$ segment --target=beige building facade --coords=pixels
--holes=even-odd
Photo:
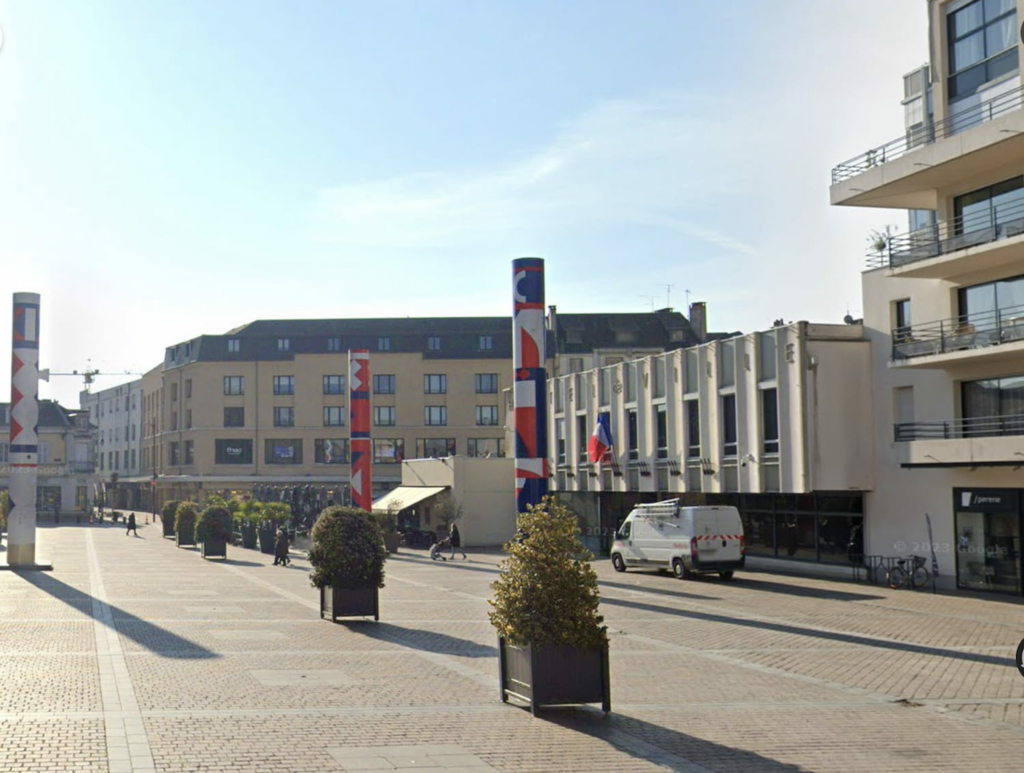
[[[833,204],[908,209],[909,229],[894,236],[880,233],[863,278],[865,330],[873,345],[875,486],[868,499],[867,553],[887,556],[917,554],[936,561],[941,585],[1020,596],[1022,592],[1021,540],[1024,499],[1024,231],[1024,114],[1022,110],[1020,25],[1024,4],[1013,0],[933,0],[927,4],[931,63],[905,76],[906,135],[834,168],[831,196]]]

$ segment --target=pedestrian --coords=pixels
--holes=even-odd
[[[135,513],[131,512],[128,516],[127,521],[127,526],[126,535],[133,533],[135,537],[138,537],[137,531],[136,518]]]
[[[453,521],[450,528],[449,540],[451,548],[450,558],[454,560],[456,549],[460,552],[464,560],[468,560],[468,556],[464,552],[461,547],[461,537],[459,531],[455,522]]]
[[[279,565],[286,566],[290,563],[289,552],[289,542],[286,534],[283,529],[278,529],[276,534],[275,549],[275,556],[274,565]]]

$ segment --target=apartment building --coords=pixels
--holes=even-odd
[[[834,205],[899,208],[908,211],[908,229],[893,236],[880,233],[863,278],[865,330],[873,345],[876,486],[868,495],[867,553],[881,555],[936,555],[942,585],[1013,595],[1022,594],[1021,546],[1024,450],[1024,112],[1022,108],[1020,24],[1024,0],[932,0],[927,3],[931,62],[905,76],[905,135],[837,166],[832,172],[831,200]]]
[[[144,492],[136,483],[127,481],[140,475],[142,430],[141,424],[142,406],[142,379],[137,379],[127,383],[96,392],[84,391],[80,393],[80,408],[88,411],[90,422],[97,428],[94,455],[96,462],[96,473],[99,479],[106,482],[110,493],[114,498],[108,503],[113,507],[141,507]],[[115,491],[109,484],[115,472],[119,481]]]
[[[310,320],[259,320],[221,335],[205,335],[167,347],[162,365],[142,377],[142,428],[140,484],[150,484],[156,474],[156,504],[164,499],[201,496],[204,489],[250,490],[255,483],[325,486],[340,493],[344,502],[350,472],[348,350],[370,350],[374,495],[379,497],[401,483],[401,460],[458,455],[472,457],[505,456],[506,409],[500,393],[511,385],[512,316],[502,317]],[[635,349],[659,351],[695,341],[683,314],[667,311],[655,314],[561,315],[566,330],[584,330],[573,350],[589,357],[596,345],[606,357],[622,357]]]
[[[849,542],[858,542],[863,525],[863,493],[872,487],[870,438],[859,430],[870,423],[870,346],[860,325],[831,325],[800,322],[549,379],[549,424],[551,485],[588,521],[584,533],[592,550],[606,552],[615,529],[636,502],[680,497],[690,504],[730,504],[739,507],[746,527],[748,553],[762,557],[847,563]],[[588,460],[587,444],[602,413],[609,415],[613,445],[609,460],[595,465]]]
[[[96,428],[91,424],[88,412],[70,410],[51,400],[39,400],[38,432],[37,508],[45,519],[56,505],[62,513],[85,513],[95,500],[97,480],[93,473]],[[6,490],[11,472],[9,463],[10,403],[0,403],[0,435],[4,438],[0,443],[0,488]]]

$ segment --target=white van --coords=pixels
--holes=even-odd
[[[745,566],[745,538],[740,515],[735,507],[725,506],[680,507],[678,498],[656,503],[638,505],[627,517],[617,533],[611,549],[611,560],[616,571],[622,572],[629,568],[647,568],[670,569],[679,579],[687,579],[694,573],[716,572],[725,580],[731,579],[735,570]]]

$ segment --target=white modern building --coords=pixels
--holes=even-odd
[[[97,392],[84,391],[80,393],[80,405],[82,410],[88,410],[91,423],[97,427],[95,455],[97,481],[107,489],[115,472],[120,483],[118,501],[110,503],[117,506],[132,507],[142,506],[136,492],[138,487],[124,483],[127,478],[136,478],[140,475],[142,429],[141,425],[142,407],[142,378]]]
[[[932,62],[905,76],[906,131],[901,137],[837,166],[832,172],[831,200],[834,205],[898,208],[909,212],[909,231],[880,238],[863,281],[865,333],[872,343],[874,382],[874,488],[867,496],[866,553],[936,555],[942,585],[1017,595],[1022,593],[1021,533],[1024,498],[1024,123],[1021,71],[1020,19],[1024,18],[1024,0],[931,0],[927,4]]]

